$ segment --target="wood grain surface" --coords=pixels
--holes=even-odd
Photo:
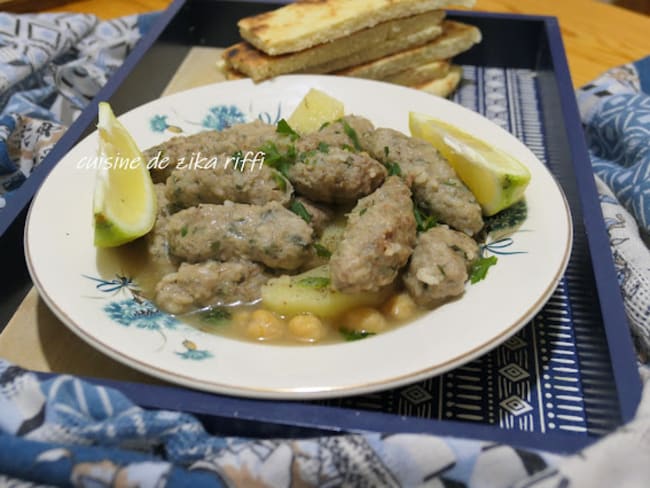
[[[607,4],[591,0],[478,0],[474,10],[557,16],[559,20],[566,49],[574,85],[579,86],[583,85],[611,67],[626,63],[650,54],[650,17]],[[93,13],[102,18],[111,18],[116,16],[164,9],[170,2],[166,0],[83,0],[70,2],[46,11],[69,11]]]

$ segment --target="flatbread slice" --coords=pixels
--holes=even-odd
[[[417,39],[427,38],[431,35],[439,35],[442,31],[440,25],[445,15],[443,11],[432,11],[406,18],[388,21],[367,29],[356,32],[345,38],[312,47],[298,52],[274,56],[270,56],[256,49],[250,44],[242,42],[230,47],[223,53],[223,57],[229,67],[246,74],[257,81],[286,73],[302,70],[363,51],[378,45],[399,43],[400,47],[405,44],[399,41],[406,33],[427,31],[429,35]]]
[[[300,51],[313,46],[348,36],[353,33],[393,19],[408,17],[428,11],[444,9],[450,6],[472,7],[476,0],[305,0],[295,2],[275,10],[251,17],[241,19],[238,24],[241,37],[260,50],[270,55],[276,55]]]
[[[432,25],[419,31],[405,35],[396,39],[380,44],[375,45],[362,51],[358,51],[348,56],[340,58],[315,66],[300,70],[301,73],[314,73],[318,74],[327,73],[333,73],[346,68],[366,63],[407,49],[425,44],[433,40],[442,34],[444,28],[440,25]]]
[[[447,20],[443,22],[443,34],[425,45],[404,50],[371,62],[360,64],[356,63],[349,68],[339,71],[335,74],[341,75],[381,80],[410,67],[450,58],[467,50],[475,44],[481,41],[481,33],[479,29],[473,26],[454,21]]]
[[[449,72],[444,77],[432,80],[424,83],[414,85],[412,87],[440,97],[447,97],[455,91],[462,79],[462,68],[455,65],[451,67]]]
[[[391,83],[406,86],[411,86],[423,83],[446,76],[450,69],[451,65],[449,60],[440,60],[413,67],[388,76],[382,80]]]

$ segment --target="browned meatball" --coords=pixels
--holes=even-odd
[[[424,307],[433,308],[446,300],[462,294],[468,277],[468,271],[472,263],[478,256],[479,249],[475,241],[463,233],[455,231],[446,226],[437,226],[419,235],[408,269],[403,278],[405,286],[409,293],[417,304]]]
[[[296,143],[296,147],[299,153],[315,150],[323,143],[333,147],[347,148],[356,151],[361,150],[361,141],[370,133],[375,129],[370,121],[362,117],[353,115],[348,115],[337,121],[328,124],[317,131],[304,136]]]
[[[398,163],[404,180],[409,184],[417,204],[430,212],[440,221],[469,235],[475,235],[483,226],[481,209],[474,196],[458,177],[453,169],[443,157],[427,142],[410,137],[391,129],[378,129],[363,139],[363,144],[369,153],[384,164]]]
[[[153,186],[157,197],[158,211],[153,229],[145,236],[145,241],[147,250],[148,260],[155,268],[163,273],[168,273],[174,271],[178,266],[169,255],[167,239],[167,226],[169,215],[168,207],[168,202],[165,195],[165,184],[157,184]]]
[[[250,123],[235,125],[222,131],[206,131],[187,136],[178,136],[144,151],[145,160],[150,161],[155,160],[160,162],[167,157],[168,165],[154,166],[151,170],[151,175],[155,182],[165,182],[177,165],[189,165],[192,157],[200,153],[201,157],[210,158],[223,154],[233,155],[239,152],[256,151],[268,141],[273,141],[277,144],[286,144],[288,138],[277,133],[275,126],[257,120]]]
[[[332,283],[335,288],[345,292],[376,291],[393,282],[398,272],[407,262],[416,240],[416,226],[409,187],[398,177],[394,176],[388,178],[380,188],[370,195],[361,199],[349,215],[348,222],[341,242],[331,258],[330,265]]]
[[[317,202],[332,203],[353,203],[361,197],[372,193],[385,179],[387,172],[383,165],[372,158],[365,152],[357,153],[336,147],[329,147],[302,154],[302,160],[290,167],[288,174],[289,178],[294,185],[297,192]]]
[[[298,268],[307,260],[311,248],[313,229],[301,218],[275,201],[263,206],[240,204],[227,202],[223,205],[205,204],[182,210],[170,216],[167,228],[170,253],[182,260],[195,263],[213,259],[223,261],[235,259],[243,259],[262,263],[270,267],[290,270]]]
[[[182,263],[178,271],[164,276],[156,287],[156,301],[162,309],[171,313],[183,313],[208,306],[244,304],[259,300],[261,287],[268,280],[269,276],[260,265],[245,261],[222,262],[208,261],[203,263],[195,264]]]
[[[177,209],[185,208],[197,205],[201,203],[212,203],[219,204],[228,200],[233,202],[263,205],[271,201],[277,201],[284,205],[288,204],[292,194],[293,188],[288,180],[275,170],[263,164],[261,157],[254,162],[252,152],[250,159],[245,161],[242,156],[238,164],[236,159],[227,154],[217,156],[215,165],[209,169],[178,169],[173,171],[166,184],[166,195],[170,203]]]

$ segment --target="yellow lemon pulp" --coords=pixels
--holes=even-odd
[[[94,242],[96,247],[111,247],[118,246],[141,237],[151,230],[155,222],[157,210],[157,202],[153,184],[143,156],[132,137],[114,115],[109,104],[102,101],[99,105],[98,125],[100,166],[97,175],[94,197]]]
[[[467,133],[456,127],[426,115],[409,112],[409,125],[411,134],[432,144],[450,163],[460,178],[475,196],[486,216],[493,215],[517,202],[522,198],[531,178],[530,172],[526,166],[508,154]]]

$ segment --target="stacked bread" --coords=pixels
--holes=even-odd
[[[223,54],[223,69],[229,79],[249,77],[257,81],[288,73],[325,73],[381,80],[422,89],[445,97],[454,90],[461,78],[460,68],[451,64],[451,58],[465,51],[481,40],[481,33],[476,27],[445,19],[444,8],[455,6],[472,7],[475,0],[302,0],[259,15],[242,19],[237,23],[243,41],[227,48]]]

